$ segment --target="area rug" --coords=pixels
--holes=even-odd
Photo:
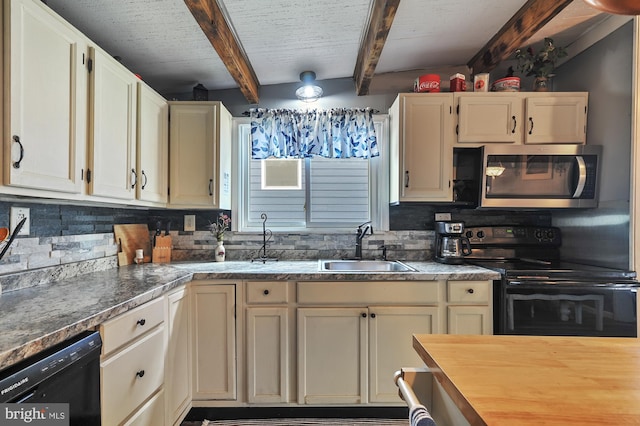
[[[227,420],[204,420],[202,426],[301,426],[325,426],[329,425],[338,426],[408,426],[408,419],[392,419],[370,418],[275,418],[271,419],[249,419]]]

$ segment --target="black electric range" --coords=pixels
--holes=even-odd
[[[636,279],[636,272],[565,261],[560,258],[560,249],[562,241],[561,229],[552,227],[495,226],[467,227],[465,234],[469,239],[472,249],[471,254],[465,258],[465,262],[501,272],[501,279],[494,282],[493,292],[494,302],[494,334],[500,334],[619,336],[637,337],[637,289],[640,284]]]

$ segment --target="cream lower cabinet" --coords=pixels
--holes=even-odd
[[[447,281],[447,314],[448,334],[493,334],[492,293],[492,281]]]
[[[167,295],[167,330],[168,338],[165,375],[166,413],[167,424],[179,424],[187,413],[191,406],[191,346],[189,338],[189,298],[186,288],[182,287],[172,292]]]
[[[101,421],[103,425],[140,424],[153,425],[165,425],[165,410],[163,392],[165,365],[165,298],[158,298],[110,320],[99,326],[103,343],[100,365],[101,399]]]
[[[198,281],[192,282],[191,293],[192,333],[192,366],[193,374],[192,395],[193,401],[220,400],[235,400],[237,396],[236,353],[236,342],[235,299],[236,285],[232,283],[228,284],[221,284],[217,282]]]
[[[401,403],[392,379],[394,371],[404,365],[422,366],[422,362],[412,348],[411,339],[412,334],[442,333],[439,317],[438,300],[444,282],[415,282],[298,282],[297,336],[298,366],[298,404],[338,404]]]
[[[288,307],[288,282],[265,281],[263,282],[246,282],[245,286],[247,307],[246,312],[246,363],[247,403],[288,403],[290,395],[290,356],[291,344],[289,311],[293,309]]]

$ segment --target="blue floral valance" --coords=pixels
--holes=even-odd
[[[301,111],[282,109],[250,109],[251,125],[252,159],[265,159],[270,157],[283,158],[303,158],[317,156],[329,158],[367,158],[379,156],[372,109],[353,109],[340,108],[328,110],[315,110]]]

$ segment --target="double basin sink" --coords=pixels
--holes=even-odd
[[[399,261],[375,260],[319,260],[319,271],[342,272],[415,272],[415,269]]]

